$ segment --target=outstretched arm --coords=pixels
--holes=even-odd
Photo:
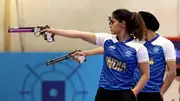
[[[90,56],[99,54],[103,54],[104,52],[104,51],[103,47],[97,47],[99,48],[95,48],[90,50],[78,51],[72,54],[71,56],[78,62],[80,62],[80,59],[75,56],[84,56],[86,59],[86,56]]]
[[[95,44],[96,44],[96,38],[95,34],[90,32],[86,32],[75,30],[70,30],[56,29],[45,29],[41,31],[44,32],[49,32],[53,34],[65,37],[70,38],[79,38],[90,43]]]
[[[104,51],[103,47],[97,47],[99,48],[95,48],[90,50],[85,50],[81,52],[86,56],[90,56],[92,55],[103,54],[104,52]]]

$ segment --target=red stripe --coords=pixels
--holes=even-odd
[[[180,41],[180,37],[165,37],[168,39],[172,41]]]

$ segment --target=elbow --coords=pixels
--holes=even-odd
[[[85,41],[87,40],[87,37],[84,35],[81,35],[77,36],[77,37]]]
[[[168,75],[172,76],[171,77],[175,78],[177,74],[176,71],[177,70],[172,70],[174,71],[168,71]]]
[[[105,52],[102,50],[100,51],[98,51],[97,54],[103,54]]]
[[[142,76],[142,77],[147,81],[147,83],[150,78],[150,73],[148,71],[147,73],[143,73]]]
[[[177,76],[177,72],[175,71],[171,74],[175,77]]]
[[[83,34],[81,33],[83,32],[79,32],[79,34],[77,31],[77,35],[76,33],[75,38],[84,39],[87,37]]]
[[[147,73],[147,77],[146,75],[147,81],[150,79],[150,73]]]

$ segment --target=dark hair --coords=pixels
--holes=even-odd
[[[126,25],[126,28],[128,33],[133,35],[136,39],[143,40],[146,33],[146,29],[143,19],[142,19],[140,14],[135,12],[130,12],[129,10],[125,9],[119,9],[115,10],[112,14],[113,18],[114,18],[120,22],[125,21]]]
[[[160,25],[158,21],[154,15],[149,12],[141,11],[139,11],[139,13],[144,21],[146,28],[155,32],[156,31],[158,30]]]

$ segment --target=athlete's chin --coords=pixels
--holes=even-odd
[[[111,29],[111,34],[115,35],[115,34]]]
[[[113,35],[118,35],[116,33],[112,32],[110,33]]]

